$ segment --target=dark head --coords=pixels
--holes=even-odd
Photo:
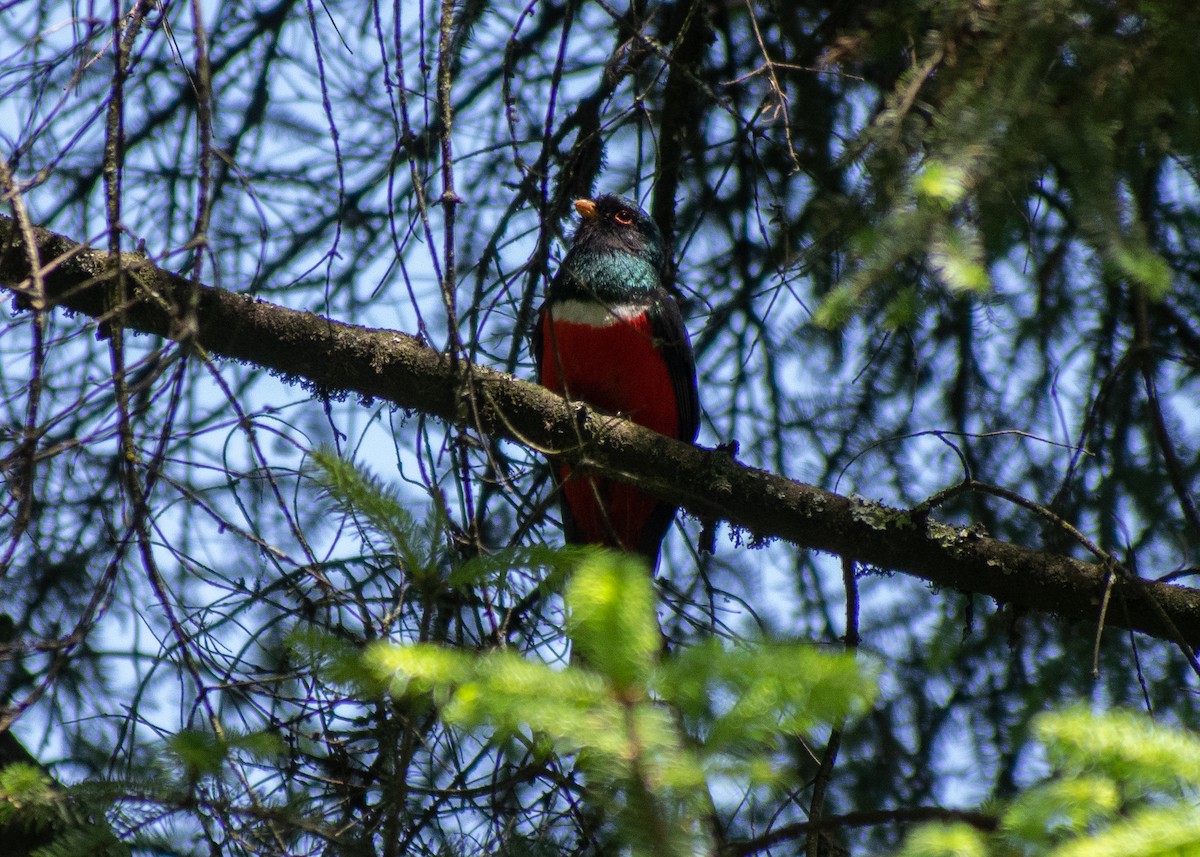
[[[665,260],[661,235],[655,222],[632,200],[614,195],[603,195],[592,200],[584,199],[576,200],[574,204],[582,219],[572,238],[570,255],[595,253],[608,254],[629,254],[649,264],[657,275],[662,276]]]

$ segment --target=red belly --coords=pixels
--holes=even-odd
[[[543,324],[541,384],[573,400],[583,401],[595,407],[621,415],[665,435],[678,438],[679,427],[674,387],[663,358],[654,342],[648,318],[644,315],[602,327],[560,321]],[[644,526],[659,501],[629,485],[593,477],[571,479],[570,468],[560,467],[558,471],[564,497],[583,541],[638,551]]]

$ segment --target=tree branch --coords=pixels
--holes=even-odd
[[[984,832],[994,832],[999,826],[999,819],[993,814],[973,810],[951,809],[929,806],[919,806],[906,808],[860,811],[838,816],[827,816],[815,821],[786,824],[752,840],[733,844],[724,852],[730,857],[748,857],[783,842],[798,838],[813,830],[824,830],[893,824],[914,824],[938,821],[946,823],[961,822]]]
[[[725,520],[762,538],[779,538],[886,570],[904,572],[939,586],[987,595],[997,600],[1090,623],[1096,622],[1109,574],[1103,566],[996,540],[971,527],[951,526],[855,497],[847,497],[739,464],[725,453],[688,446],[626,421],[565,401],[539,386],[487,368],[449,358],[406,334],[345,324],[220,289],[201,286],[194,344],[209,353],[260,366],[326,391],[346,391],[391,402],[485,434],[522,443],[570,463],[574,467],[633,483],[700,516]],[[110,273],[106,254],[40,228],[33,229],[47,304],[98,318],[105,313],[103,281]],[[1109,611],[1108,622],[1172,641],[1177,639],[1163,622],[1165,616],[1189,645],[1200,646],[1200,591],[1176,585],[1118,578],[1112,596],[1124,600],[1126,609]],[[124,323],[129,329],[173,338],[188,333],[179,325],[195,285],[131,253],[121,263],[131,283]],[[0,215],[0,284],[19,296],[33,293],[30,255],[15,221]]]

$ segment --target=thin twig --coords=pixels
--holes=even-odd
[[[805,854],[809,857],[819,857],[824,853],[821,820],[823,815],[827,789],[839,751],[842,737],[842,725],[831,730],[813,785],[813,791],[809,811],[809,827],[806,834]],[[850,651],[856,650],[860,642],[859,627],[859,602],[857,582],[857,564],[853,559],[843,556],[841,561],[846,602],[844,643]]]

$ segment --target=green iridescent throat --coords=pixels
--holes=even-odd
[[[658,270],[649,260],[624,252],[593,251],[581,253],[569,253],[556,280],[554,298],[560,300],[576,299],[615,303],[643,297],[652,298],[661,286]]]

